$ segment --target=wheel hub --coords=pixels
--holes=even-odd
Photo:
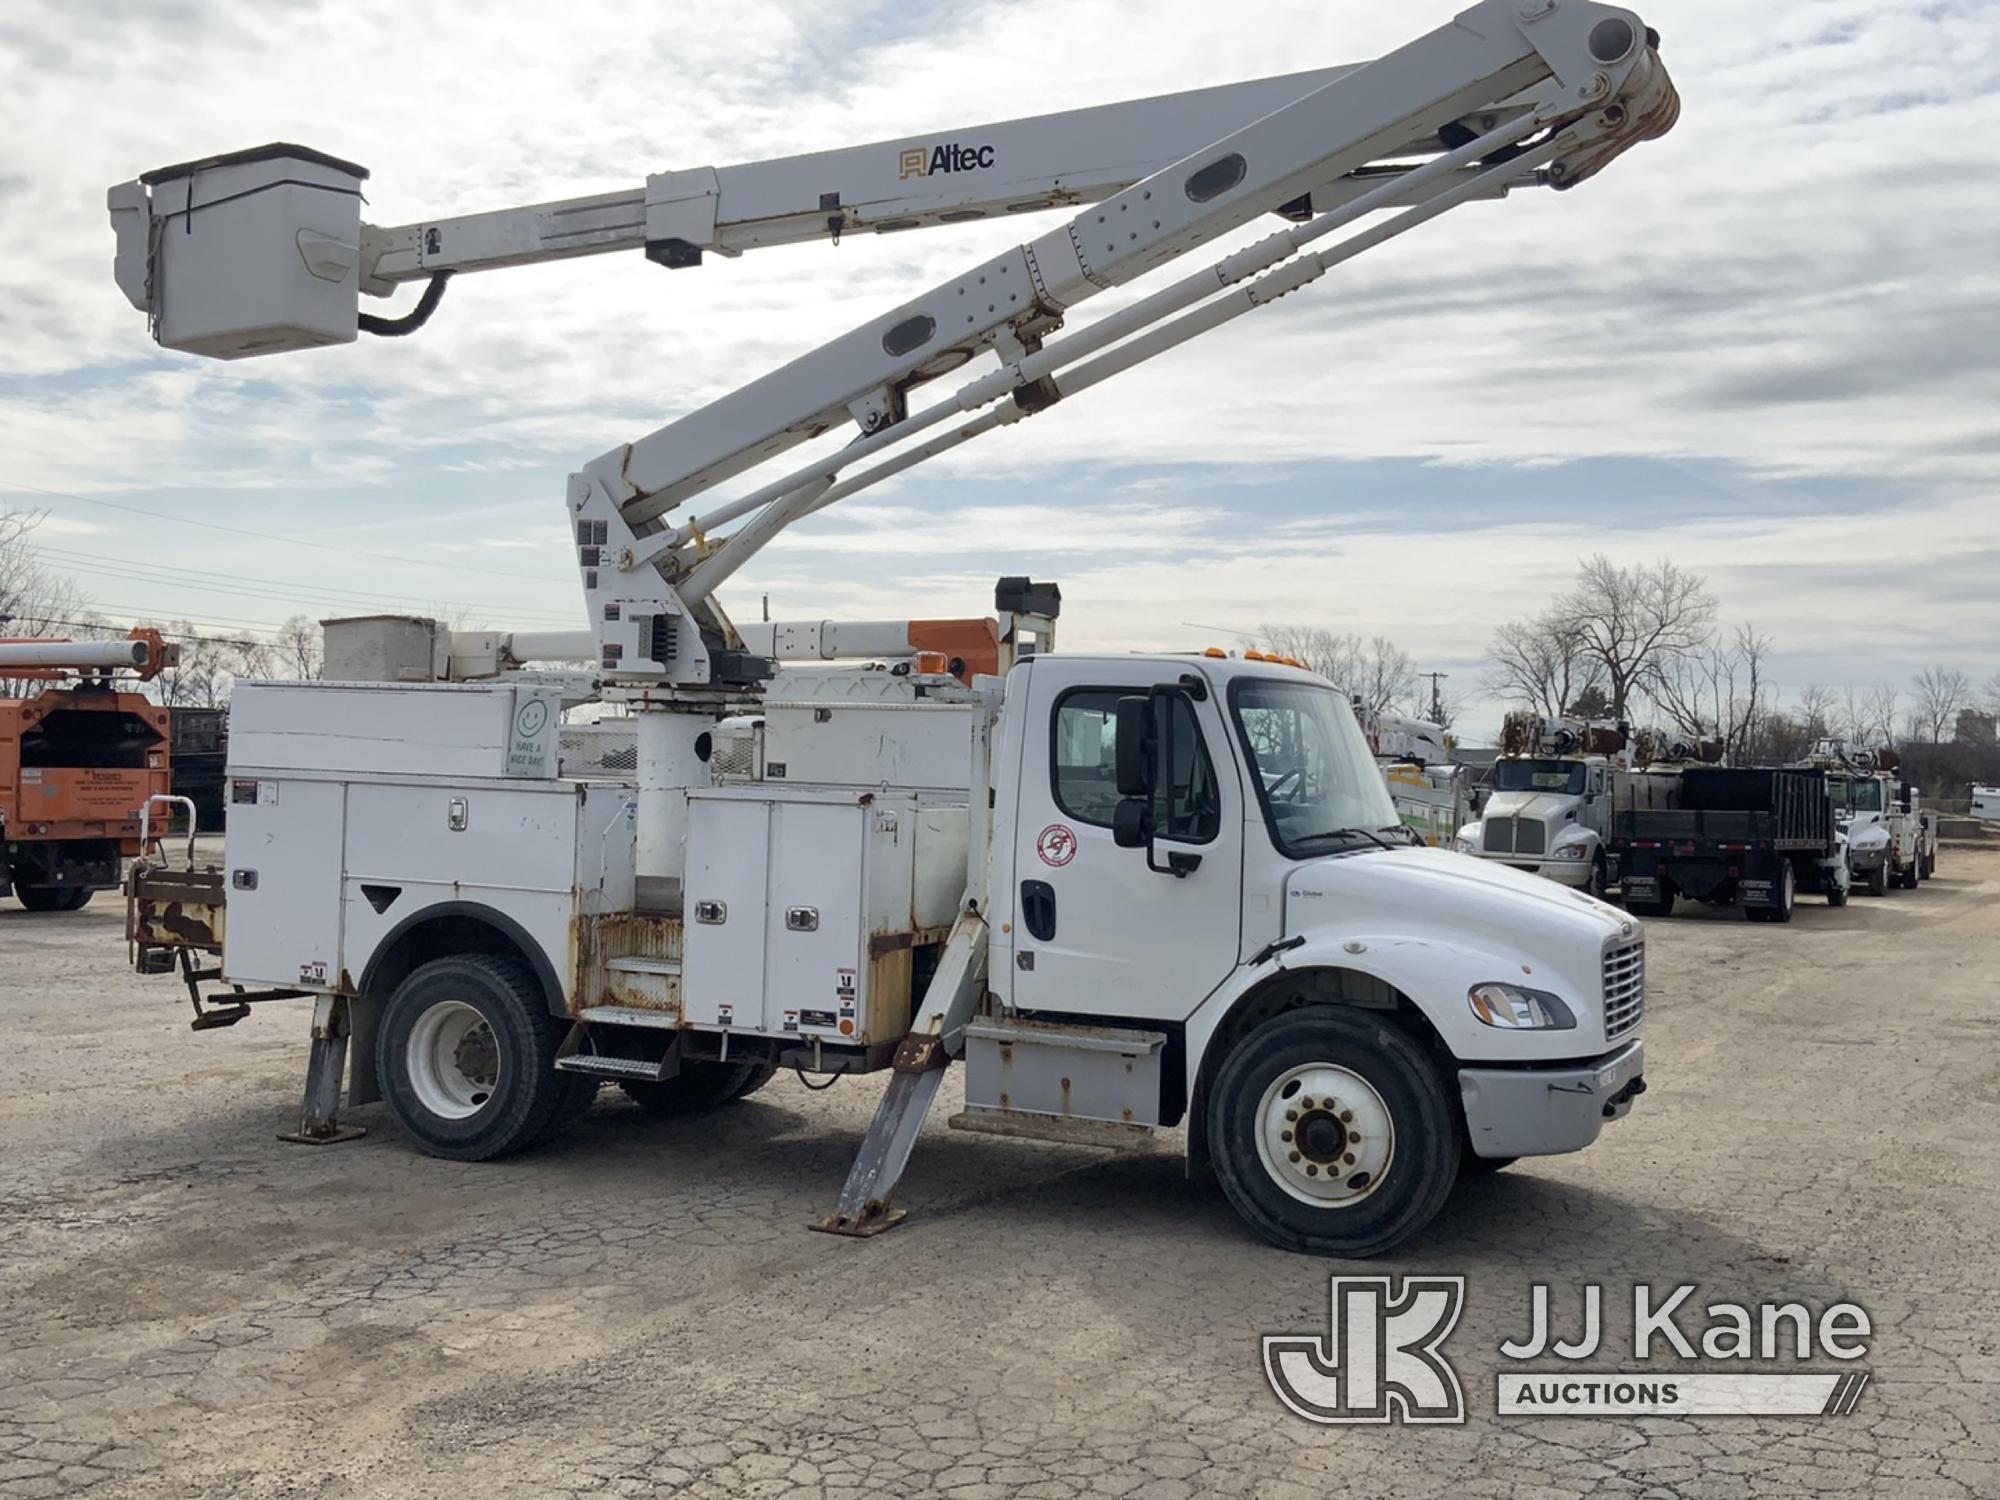
[[[1273,1180],[1290,1195],[1314,1207],[1346,1208],[1367,1198],[1386,1178],[1394,1153],[1394,1122],[1381,1096],[1363,1075],[1338,1064],[1319,1063],[1289,1068],[1270,1083],[1259,1104],[1257,1138],[1260,1160]]]
[[[502,1061],[495,1031],[480,1010],[461,1001],[447,1000],[431,1005],[417,1019],[409,1032],[404,1061],[411,1086],[423,1108],[446,1120],[465,1120],[483,1109],[499,1089]]]

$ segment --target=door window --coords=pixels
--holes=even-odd
[[[1069,691],[1057,700],[1052,721],[1052,771],[1054,800],[1063,812],[1082,823],[1109,828],[1119,799],[1115,779],[1115,707],[1121,698],[1137,696],[1132,689],[1082,688]],[[1216,836],[1222,815],[1217,779],[1190,702],[1180,695],[1163,695],[1153,700],[1159,720],[1156,729],[1167,747],[1165,784],[1155,790],[1155,829],[1159,837],[1182,842],[1207,842]]]

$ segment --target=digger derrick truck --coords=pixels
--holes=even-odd
[[[948,1067],[963,1070],[961,1128],[1115,1146],[1178,1125],[1242,1218],[1277,1245],[1348,1256],[1384,1252],[1421,1231],[1461,1172],[1585,1146],[1643,1090],[1644,933],[1597,900],[1408,840],[1347,703],[1328,681],[1281,663],[1054,652],[1058,590],[1004,579],[991,620],[733,623],[716,593],[761,547],[815,512],[1304,288],[1342,262],[1470,200],[1575,184],[1673,123],[1679,105],[1650,33],[1630,11],[1573,0],[1486,0],[1406,46],[1364,64],[738,167],[657,173],[640,190],[382,229],[359,222],[362,167],[280,145],[171,167],[110,189],[119,283],[164,347],[229,359],[411,332],[436,312],[451,274],[622,250],[683,270],[764,245],[1062,208],[1055,226],[573,473],[563,499],[589,630],[541,637],[412,629],[349,657],[382,664],[379,680],[239,685],[233,697],[226,860],[216,869],[141,867],[131,880],[139,967],[180,973],[204,1017],[235,1019],[265,999],[309,997],[314,1016],[300,1139],[330,1140],[351,1049],[350,1105],[380,1099],[420,1150],[475,1160],[534,1145],[602,1079],[669,1113],[727,1104],[783,1069],[889,1078],[824,1230],[866,1236],[898,1222],[891,1198]],[[561,714],[591,699],[632,714],[636,765],[626,774],[563,774]],[[1070,329],[1072,310],[1269,214],[1282,228]],[[408,315],[360,314],[358,298],[426,284]],[[924,406],[919,391],[987,356],[996,361]],[[924,171],[941,142],[963,146],[950,173]],[[845,443],[800,460],[791,450],[842,429]]]
[[[0,679],[52,684],[35,695],[0,699],[0,897],[10,893],[30,911],[80,910],[99,891],[119,887],[123,860],[141,854],[143,812],[152,797],[168,792],[169,710],[118,684],[117,674],[127,674],[126,685],[150,679],[171,662],[174,650],[153,630],[140,630],[116,641],[0,640]]]
[[[1921,879],[1928,878],[1935,864],[1935,833],[1918,803],[1916,788],[1896,777],[1900,759],[1894,750],[1849,750],[1841,739],[1821,739],[1800,765],[1823,770],[1839,829],[1845,838],[1851,878],[1872,896],[1886,896],[1892,887],[1915,889]]]
[[[1514,712],[1504,718],[1499,753],[1494,762],[1494,787],[1478,821],[1460,828],[1454,846],[1461,852],[1508,865],[1602,897],[1614,879],[1607,839],[1616,776],[1632,764],[1629,727]]]

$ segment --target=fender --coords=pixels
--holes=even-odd
[[[372,994],[385,957],[415,928],[442,918],[458,918],[482,924],[503,938],[524,957],[543,990],[551,1015],[566,1016],[567,1006],[560,979],[545,953],[518,921],[492,907],[476,902],[448,901],[414,910],[390,929],[375,946],[355,992],[363,996]]]
[[[1284,975],[1326,970],[1356,977],[1354,1004],[1391,1003],[1392,994],[1404,997],[1422,1013],[1452,1055],[1461,1061],[1529,1062],[1593,1056],[1606,1050],[1601,1007],[1601,973],[1562,973],[1523,947],[1476,944],[1406,932],[1346,935],[1321,932],[1264,964],[1239,966],[1185,1021],[1187,1081],[1191,1099],[1208,1048],[1224,1021],[1245,996]],[[1477,1021],[1464,998],[1473,985],[1496,980],[1517,982],[1558,993],[1572,1008],[1579,1024],[1573,1029],[1540,1033],[1499,1033]]]

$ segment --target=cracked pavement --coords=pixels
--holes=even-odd
[[[0,901],[0,1015],[12,1044],[0,1060],[0,1497],[554,1495],[1180,1497],[1206,1493],[1439,1497],[1861,1495],[1963,1499],[2000,1494],[2000,1318],[1990,1290],[2000,1276],[2000,853],[1947,848],[1935,883],[1833,912],[1809,902],[1787,928],[1709,912],[1650,925],[1649,1094],[1591,1150],[1464,1183],[1428,1236],[1396,1258],[1347,1268],[1266,1248],[1170,1153],[1121,1156],[947,1131],[949,1084],[899,1193],[910,1222],[871,1242],[810,1235],[803,1225],[832,1201],[882,1084],[877,1078],[810,1095],[791,1078],[706,1118],[651,1119],[611,1090],[539,1154],[476,1167],[418,1157],[376,1105],[350,1114],[367,1138],[320,1149],[275,1140],[295,1119],[310,1019],[302,1005],[272,1005],[229,1031],[192,1034],[178,984],[127,972],[117,897],[74,914],[31,914]],[[1699,1300],[1857,1300],[1875,1321],[1866,1395],[1846,1419],[1496,1418],[1497,1344],[1523,1334],[1534,1281],[1550,1281],[1559,1332],[1575,1327],[1578,1282],[1606,1284],[1607,1344],[1592,1366],[1630,1369],[1630,1284],[1700,1282]],[[1467,1275],[1467,1310],[1447,1345],[1471,1407],[1464,1427],[1314,1427],[1284,1412],[1260,1372],[1259,1334],[1325,1331],[1330,1271]]]

